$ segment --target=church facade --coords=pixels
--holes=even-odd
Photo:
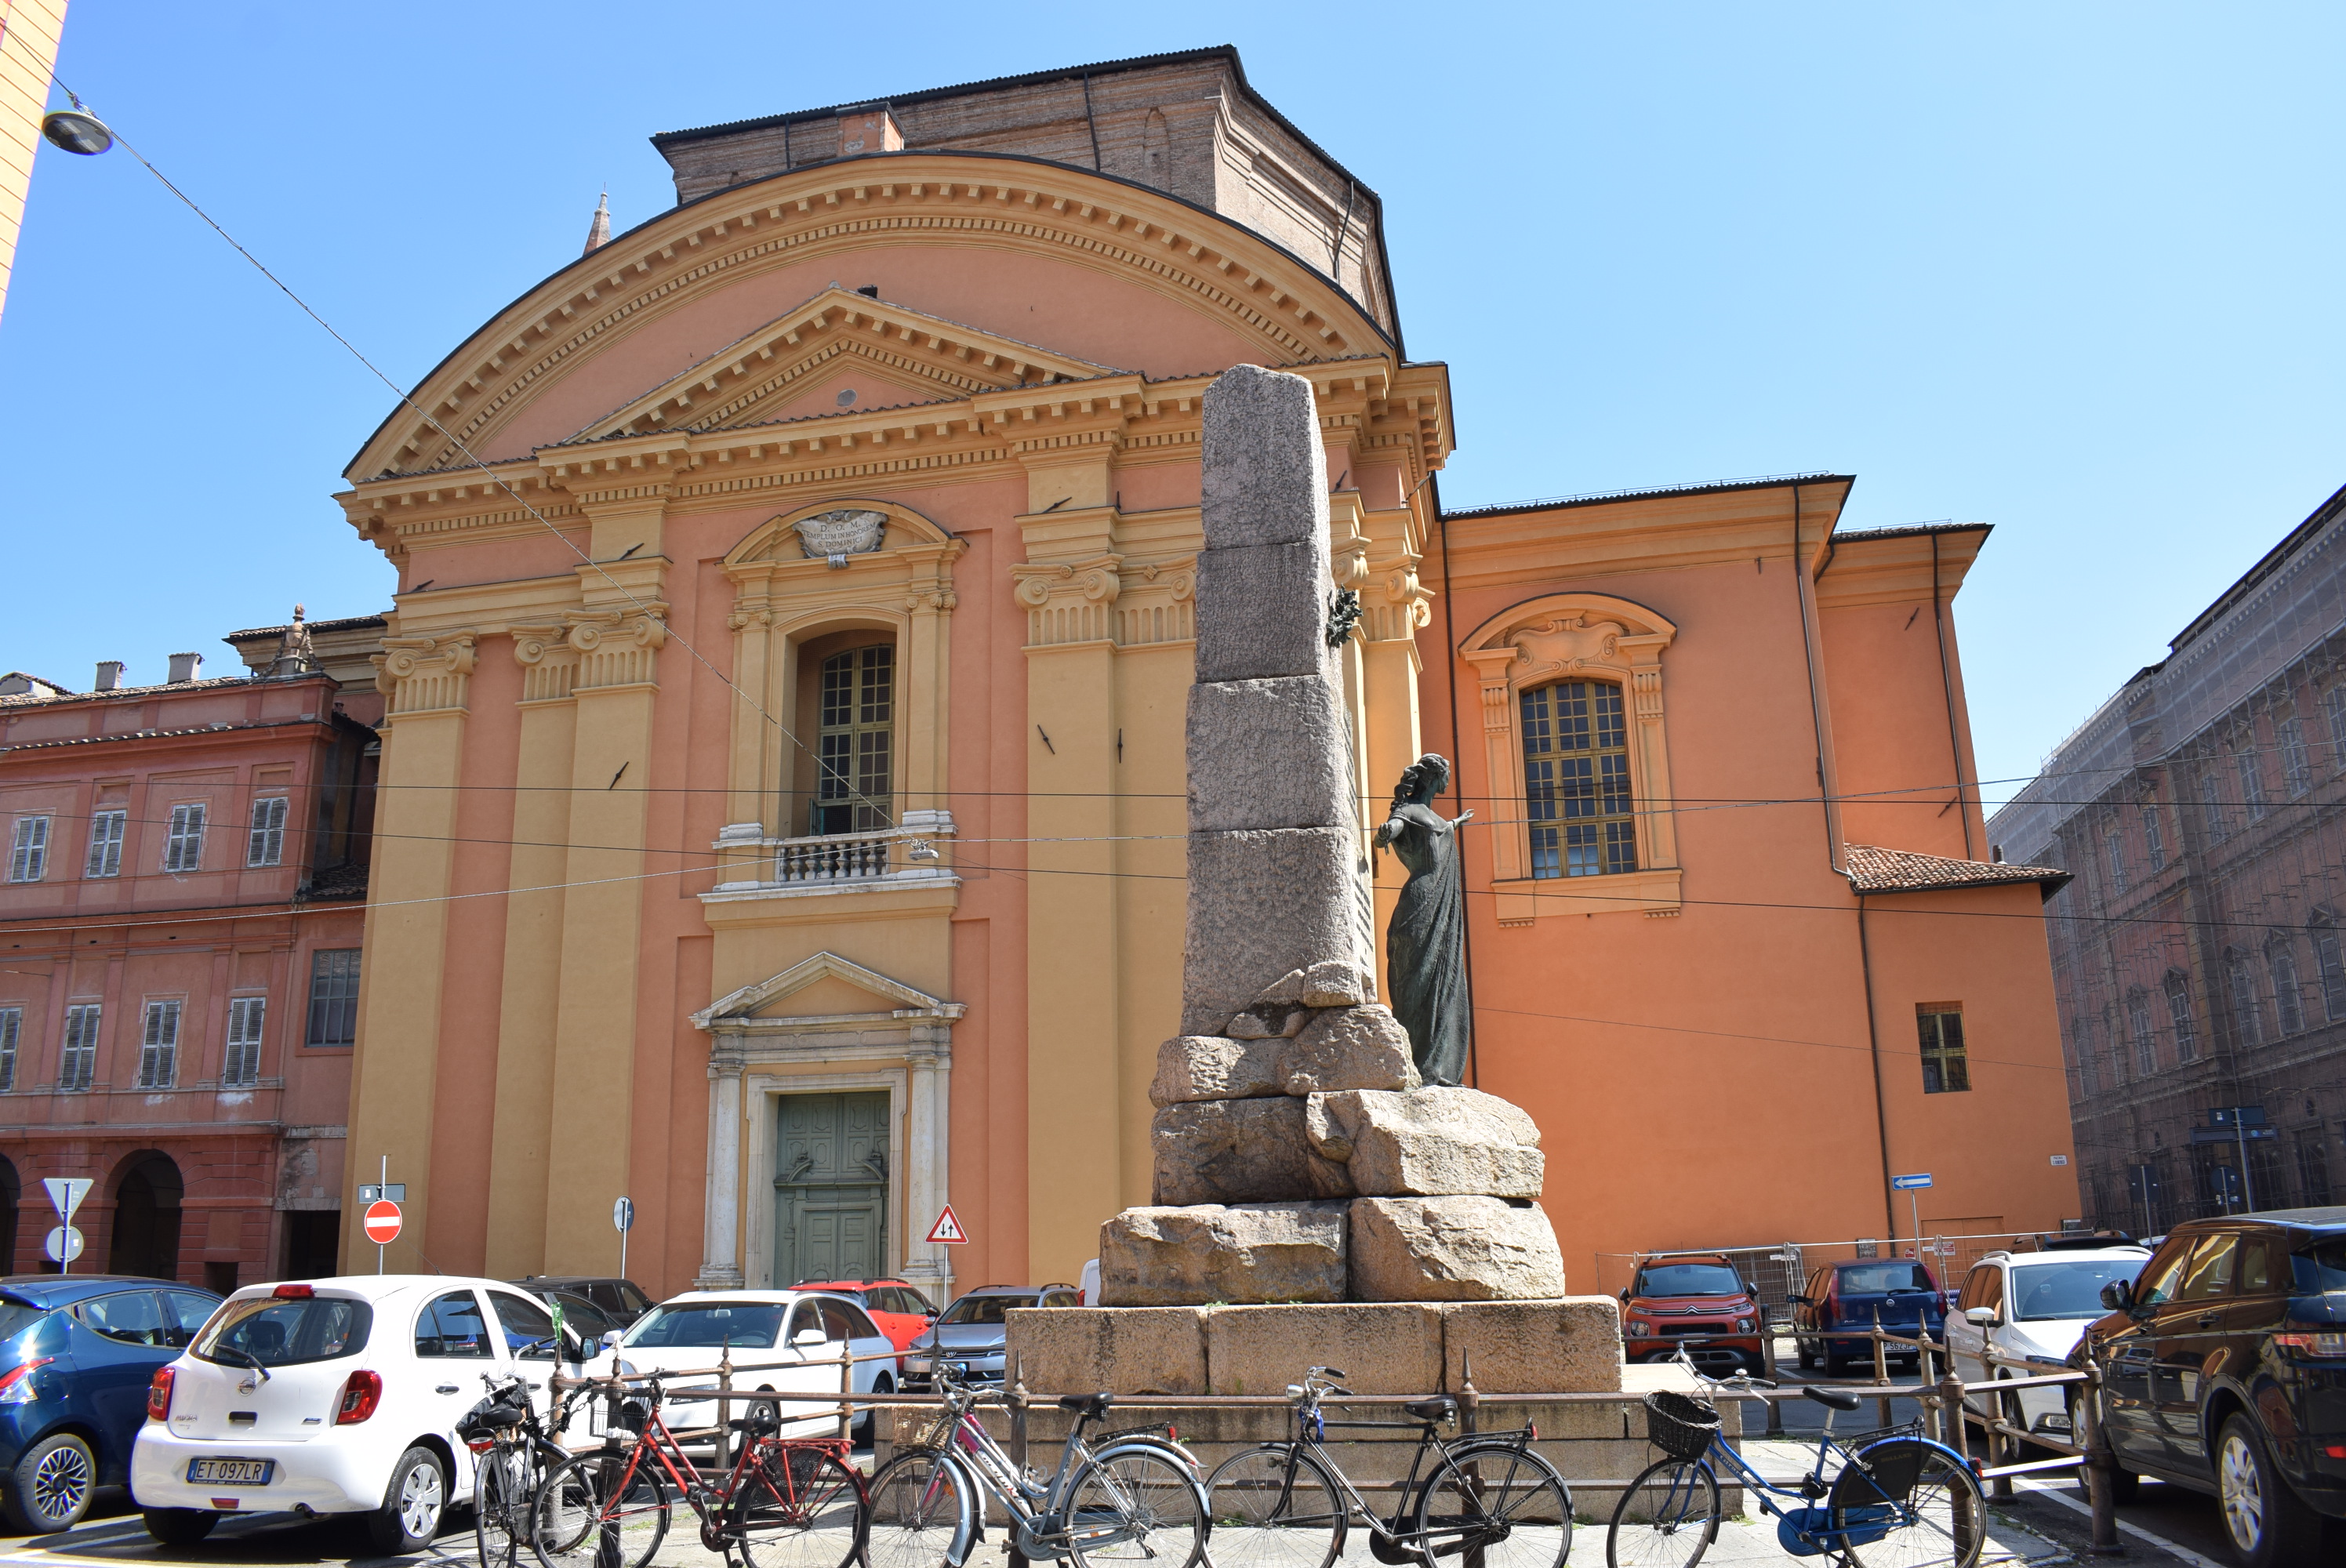
[[[629,1270],[653,1290],[894,1274],[941,1299],[973,1284],[1074,1279],[1108,1215],[1149,1196],[1148,1079],[1178,1012],[1200,398],[1220,370],[1253,361],[1311,379],[1327,453],[1333,591],[1359,596],[1342,661],[1367,875],[1387,912],[1402,872],[1368,848],[1394,779],[1425,749],[1450,753],[1481,833],[1466,842],[1481,1084],[1532,1108],[1549,1135],[1549,1200],[1570,1268],[1605,1249],[1722,1240],[1683,1163],[1637,1169],[1654,1142],[1790,1160],[1784,1183],[1737,1190],[1733,1228],[1893,1237],[1882,1180],[1894,1147],[1968,1174],[1961,1213],[2044,1229],[2076,1213],[2044,944],[2008,914],[2056,876],[1984,860],[1947,606],[1984,530],[1835,539],[1846,477],[1443,517],[1433,480],[1454,443],[1447,369],[1405,351],[1373,195],[1247,87],[1234,51],[1209,49],[661,136],[680,203],[540,282],[453,351],[350,463],[343,514],[401,575],[376,677],[386,708],[349,1166],[405,1183],[408,1265],[512,1275],[615,1268],[614,1201],[634,1200]],[[1916,1009],[1949,1002],[1973,1019],[1979,1084],[1955,1094],[1964,1028]],[[1784,1119],[1806,1105],[1847,1120],[1817,1144]],[[1790,1071],[1762,1038],[1825,1043]],[[1627,1045],[1581,1017],[1661,1025]],[[949,1203],[966,1242],[926,1240]]]

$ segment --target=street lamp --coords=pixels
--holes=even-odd
[[[43,134],[48,141],[66,151],[84,156],[96,156],[108,150],[114,142],[113,133],[103,122],[85,109],[77,98],[69,94],[73,104],[72,108],[55,111],[46,116],[42,123]]]

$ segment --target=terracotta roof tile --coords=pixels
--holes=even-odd
[[[2069,881],[2071,873],[2054,868],[1959,860],[1866,845],[1844,844],[1845,872],[1854,891],[1863,893],[1930,891],[2025,882],[2041,883],[2047,897]]]

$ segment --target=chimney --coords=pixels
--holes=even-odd
[[[202,654],[195,652],[171,653],[168,661],[168,680],[170,684],[187,684],[200,678]]]
[[[126,667],[123,661],[99,661],[96,667],[96,691],[106,692],[117,689],[119,685]]]
[[[903,150],[905,145],[903,137],[888,107],[881,105],[849,111],[839,117],[841,157]]]

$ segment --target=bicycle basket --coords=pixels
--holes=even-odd
[[[1646,1394],[1642,1401],[1647,1413],[1649,1441],[1672,1458],[1689,1461],[1700,1459],[1721,1427],[1718,1411],[1706,1402],[1682,1393],[1664,1390]]]

